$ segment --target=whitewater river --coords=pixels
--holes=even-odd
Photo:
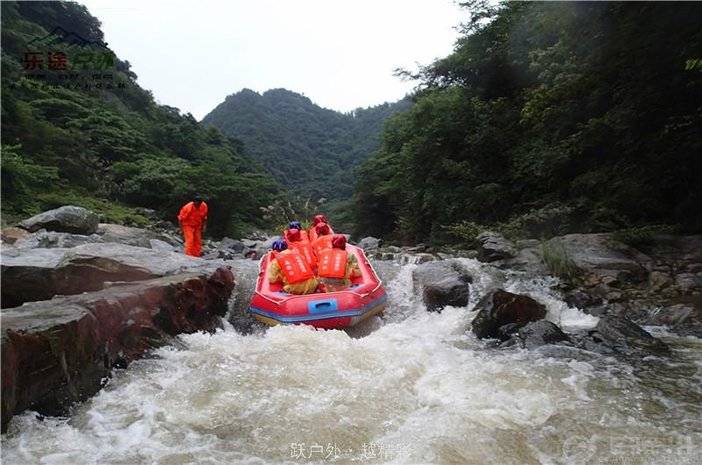
[[[276,463],[439,464],[702,464],[702,341],[695,338],[680,338],[660,328],[648,328],[672,346],[672,356],[662,359],[651,357],[632,364],[574,349],[566,353],[547,348],[537,351],[492,349],[469,333],[473,305],[489,286],[502,285],[508,290],[528,294],[547,305],[549,318],[567,330],[592,327],[598,320],[566,306],[552,289],[554,283],[517,274],[504,274],[488,266],[465,259],[475,278],[469,308],[447,308],[441,313],[427,313],[412,292],[411,273],[414,265],[377,263],[390,295],[390,304],[383,318],[376,318],[351,331],[316,331],[307,327],[278,327],[243,336],[229,326],[214,334],[183,335],[183,347],[160,349],[150,358],[133,363],[127,370],[118,370],[106,389],[78,408],[69,419],[41,418],[30,412],[13,418],[9,433],[2,438],[2,464],[272,464]],[[237,265],[242,283],[239,299],[247,300],[257,264],[241,260]]]

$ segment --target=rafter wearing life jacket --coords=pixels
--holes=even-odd
[[[308,264],[313,270],[317,267],[317,262],[313,247],[303,234],[302,236],[303,231],[294,228],[287,230],[288,236],[287,243],[289,248],[295,250],[303,256]]]
[[[346,238],[342,235],[334,235],[332,238],[332,247],[330,248],[321,250],[318,256],[318,273],[320,284],[320,288],[326,292],[337,292],[347,289],[351,284],[352,279],[361,276],[361,272],[355,255],[346,251]]]
[[[288,249],[286,242],[280,239],[273,242],[268,271],[268,278],[270,283],[283,283],[283,291],[293,294],[309,294],[315,292],[318,286],[318,282],[311,267],[300,253],[293,249]]]
[[[325,215],[319,214],[314,217],[313,220],[312,225],[309,230],[309,238],[312,243],[320,236],[319,231],[317,228],[322,225],[326,225],[328,229],[328,234],[334,234],[333,230],[327,221]]]
[[[331,234],[330,229],[327,224],[320,224],[314,229],[317,233],[317,238],[311,242],[312,247],[316,256],[318,257],[321,250],[328,249],[332,247],[332,240],[334,236]]]
[[[289,246],[291,242],[309,241],[309,237],[308,232],[303,229],[299,221],[293,221],[289,223],[288,228],[283,231],[283,237]]]

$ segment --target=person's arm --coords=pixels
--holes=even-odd
[[[350,269],[350,277],[353,278],[361,277],[362,273],[358,264],[358,262],[355,255],[351,254],[349,254],[348,265]]]
[[[274,260],[269,263],[267,272],[269,281],[269,283],[274,284],[283,282],[282,277],[282,271],[279,266],[277,262]]]
[[[203,234],[206,230],[207,228],[208,212],[208,206],[207,204],[203,202],[204,210],[203,216],[201,230]]]

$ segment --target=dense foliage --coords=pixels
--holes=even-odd
[[[537,238],[570,231],[614,230],[649,224],[672,225],[686,231],[702,231],[702,139],[702,72],[689,64],[702,56],[702,5],[697,3],[559,2],[509,2],[492,9],[472,10],[477,20],[466,25],[453,53],[420,71],[414,107],[389,119],[380,151],[361,166],[355,196],[358,232],[412,242],[430,239],[441,242],[468,235],[486,225]]]
[[[80,57],[114,55],[101,42],[103,38],[99,23],[84,6],[68,2],[2,2],[2,137],[3,152],[2,177],[2,211],[5,221],[64,204],[76,204],[99,210],[108,220],[136,223],[145,221],[132,206],[154,208],[166,219],[173,221],[180,205],[196,191],[206,196],[210,205],[210,230],[213,234],[236,233],[249,226],[262,225],[260,208],[269,204],[278,193],[277,185],[258,164],[242,155],[240,142],[226,138],[216,128],[204,128],[190,114],[182,115],[178,109],[156,104],[151,94],[136,85],[136,75],[129,70],[129,63],[115,58],[96,70],[95,63],[77,67]],[[55,60],[51,70],[48,63],[52,57],[63,56],[65,61]]]
[[[393,114],[408,108],[410,104],[408,100],[385,104],[344,114],[317,106],[306,97],[284,89],[268,90],[261,95],[251,90],[245,89],[230,96],[203,119],[203,123],[219,128],[224,134],[242,140],[246,148],[246,153],[262,163],[280,183],[289,188],[294,196],[316,200],[322,198],[334,200],[351,198],[355,181],[354,168],[379,146],[384,121]]]

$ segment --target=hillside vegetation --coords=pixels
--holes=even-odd
[[[156,104],[150,92],[139,87],[127,61],[119,60],[104,44],[99,22],[84,6],[68,2],[2,2],[2,197],[3,222],[7,223],[21,217],[64,204],[77,204],[102,212],[106,220],[139,224],[146,221],[133,207],[139,206],[154,209],[164,218],[173,221],[179,206],[197,191],[207,196],[211,207],[210,230],[214,235],[234,234],[252,226],[261,225],[260,207],[268,205],[279,193],[278,185],[257,163],[243,155],[240,142],[223,136],[216,128],[204,128],[189,114],[182,114],[178,109]]]
[[[408,100],[385,104],[344,114],[320,107],[304,96],[285,89],[275,89],[259,94],[247,88],[229,96],[202,120],[205,125],[216,127],[226,135],[243,141],[246,154],[261,162],[280,184],[289,188],[293,197],[336,200],[350,199],[355,181],[354,168],[379,147],[384,121],[393,114],[409,108],[410,104]]]
[[[432,240],[438,243],[470,238],[485,225],[524,236],[541,237],[572,231],[604,231],[654,225],[686,231],[702,231],[702,138],[702,67],[694,64],[702,61],[702,7],[699,3],[559,2],[508,2],[496,8],[474,8],[486,2],[472,2],[474,19],[466,25],[453,53],[412,76],[421,83],[411,110],[392,117],[386,127],[380,151],[361,166],[355,196],[358,232],[410,242]]]

